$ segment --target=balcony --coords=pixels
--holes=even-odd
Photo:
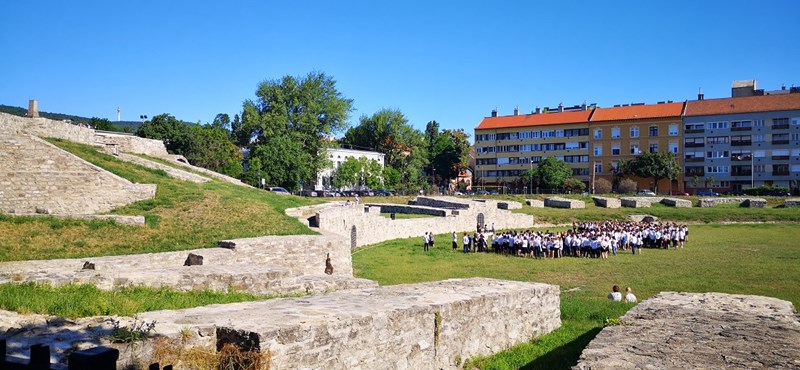
[[[785,140],[772,140],[772,144],[775,145],[782,145],[789,144],[790,141],[787,139]]]
[[[752,176],[752,171],[748,170],[743,170],[741,171],[733,171],[731,172],[731,176]]]
[[[772,158],[770,159],[775,160],[789,160],[790,158],[790,156],[786,155],[776,156],[774,155],[770,157]]]
[[[684,161],[688,163],[689,162],[704,162],[705,158],[703,157],[692,157],[690,158],[685,158],[685,160]]]
[[[751,126],[748,126],[744,127],[733,127],[732,126],[731,131],[751,131],[752,129],[752,127]]]
[[[705,144],[703,143],[685,143],[685,147],[690,148],[700,148],[704,147]]]
[[[703,129],[688,129],[684,130],[685,135],[686,134],[699,133],[703,133],[706,131]]]
[[[752,145],[752,141],[731,141],[731,146],[750,146]]]
[[[684,173],[686,177],[700,176],[704,176],[704,171],[688,171]]]
[[[789,175],[789,171],[787,170],[774,170],[776,171],[772,171],[772,176],[787,176]]]
[[[789,125],[788,123],[786,124],[775,124],[771,126],[771,129],[775,130],[776,129],[789,129]]]
[[[745,162],[745,161],[749,162],[751,161],[751,157],[748,155],[731,155],[731,157],[730,157],[732,162]]]

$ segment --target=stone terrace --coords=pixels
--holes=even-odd
[[[148,321],[155,320],[158,334],[177,338],[185,328],[202,335],[208,348],[227,343],[236,343],[271,355],[270,369],[457,369],[461,361],[474,356],[491,354],[550,332],[560,326],[559,287],[551,285],[478,278],[472,278],[344,291],[302,298],[294,298],[211,306],[183,310],[142,313],[138,318]]]
[[[620,318],[624,325],[605,327],[583,351],[575,370],[616,369],[796,369],[800,368],[800,323],[791,302],[769,297],[712,293],[686,293],[664,292],[639,304]]]

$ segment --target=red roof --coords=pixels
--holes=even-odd
[[[587,123],[592,112],[592,110],[584,111],[562,112],[547,113],[493,117],[486,117],[475,129],[491,129],[547,125],[559,124],[580,123]]]
[[[626,120],[645,119],[672,117],[680,118],[683,112],[684,102],[679,103],[668,103],[644,105],[635,105],[607,108],[597,108],[591,119],[592,122],[605,121]]]
[[[688,101],[685,116],[700,116],[756,112],[777,111],[800,110],[800,93],[742,97],[702,100]]]

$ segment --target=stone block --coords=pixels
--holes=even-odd
[[[794,198],[790,199],[786,199],[784,202],[784,206],[788,208],[793,208],[800,207],[800,198]]]
[[[620,318],[622,325],[605,327],[582,352],[575,370],[608,369],[738,369],[760,368],[795,369],[800,358],[800,323],[791,302],[769,297],[712,293],[687,293],[663,292],[637,305]]]
[[[766,199],[756,198],[750,198],[741,203],[742,208],[743,207],[752,208],[764,208],[768,205]]]
[[[693,203],[689,200],[676,198],[663,198],[661,201],[662,204],[673,207],[682,208],[691,208]]]
[[[543,200],[531,199],[527,199],[526,202],[526,204],[534,208],[544,208],[545,206],[545,204]]]
[[[620,208],[621,202],[619,198],[594,196],[592,198],[596,206],[604,208],[609,208],[613,209]]]
[[[550,332],[560,326],[559,288],[553,285],[472,278],[344,291],[308,297],[279,299],[202,307],[176,311],[158,311],[139,314],[141,320],[157,322],[155,329],[157,335],[177,338],[185,327],[195,332],[213,327],[224,334],[227,342],[244,342],[246,347],[255,348],[256,339],[261,352],[269,352],[271,368],[348,369],[356,368],[369,369],[387,368],[410,369],[458,369],[469,357],[489,355]],[[221,343],[218,336],[211,342]]]
[[[623,207],[636,208],[648,208],[651,206],[651,202],[649,199],[642,197],[624,197],[619,199]]]
[[[556,208],[577,209],[585,209],[585,202],[578,200],[564,198],[558,197],[549,197],[544,200],[545,206],[550,207]]]

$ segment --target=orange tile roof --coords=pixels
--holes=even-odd
[[[607,108],[597,108],[591,118],[591,122],[622,120],[647,119],[673,117],[679,118],[683,112],[684,102],[679,103],[671,103],[640,105],[635,105]]]
[[[740,113],[792,110],[800,110],[800,93],[758,96],[700,100],[688,101],[685,116],[693,116],[716,115]]]
[[[587,123],[593,110],[586,110],[588,111],[557,112],[511,116],[487,117],[483,119],[476,129],[491,129],[547,125],[577,123]]]

